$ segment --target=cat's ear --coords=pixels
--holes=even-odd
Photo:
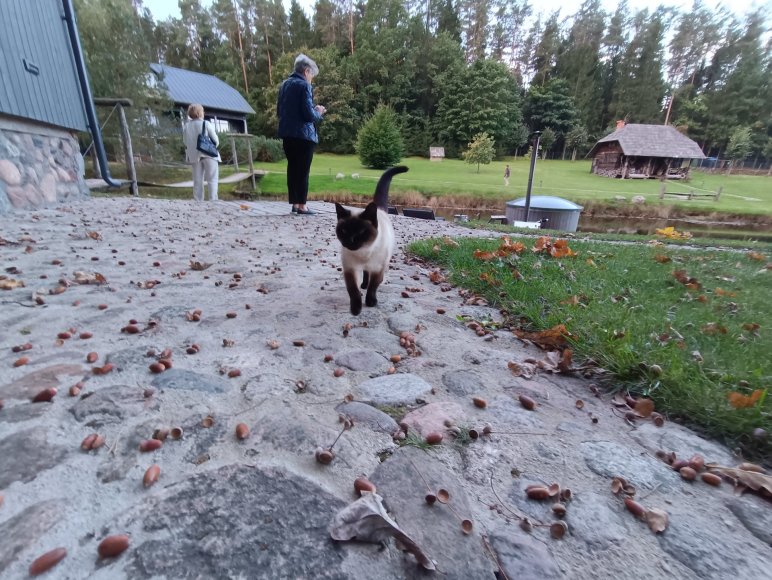
[[[351,216],[351,211],[348,210],[338,203],[336,203],[335,206],[337,216],[338,220],[345,219]]]
[[[378,218],[377,213],[378,209],[377,205],[373,201],[367,205],[365,209],[360,215],[360,219],[370,221],[377,229],[378,223]]]

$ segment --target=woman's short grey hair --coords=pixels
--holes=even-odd
[[[302,75],[308,69],[313,77],[317,76],[319,71],[317,64],[310,58],[304,54],[300,53],[296,58],[294,62],[294,71]]]

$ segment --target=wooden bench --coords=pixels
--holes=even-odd
[[[711,198],[715,201],[719,201],[723,187],[721,186],[716,192],[700,193],[695,192],[692,190],[688,192],[669,192],[665,190],[664,185],[660,192],[659,199],[664,200],[665,196],[671,196],[681,198],[686,198],[687,200],[691,200],[701,198]]]
[[[498,223],[502,225],[507,225],[508,221],[507,216],[505,215],[491,215],[488,221],[488,223]]]
[[[407,208],[403,208],[402,212],[404,216],[408,217],[415,218],[430,220],[435,220],[437,219],[433,210],[429,209]]]

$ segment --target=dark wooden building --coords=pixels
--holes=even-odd
[[[614,132],[599,140],[587,155],[592,158],[591,172],[605,177],[640,179],[654,178],[683,179],[687,177],[692,159],[703,159],[705,156],[697,143],[685,136],[672,126],[666,125],[629,124],[619,121]]]
[[[187,115],[187,107],[193,103],[200,103],[205,108],[205,118],[213,123],[217,132],[238,133],[247,133],[246,114],[255,114],[254,110],[237,90],[215,76],[155,63],[149,66],[154,76],[151,80],[151,84],[161,83],[176,107],[174,113],[184,125]]]

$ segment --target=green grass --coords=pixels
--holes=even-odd
[[[717,212],[755,214],[772,214],[772,178],[764,176],[751,176],[715,174],[693,171],[690,181],[668,181],[668,192],[714,192],[723,187],[719,202],[711,199],[687,201],[674,198],[658,199],[661,183],[657,180],[624,180],[604,178],[590,173],[590,161],[537,160],[532,191],[532,195],[555,195],[579,202],[612,202],[616,196],[644,195],[648,205],[675,206],[701,212]],[[392,192],[396,194],[417,192],[427,197],[457,197],[474,198],[477,204],[503,207],[503,202],[525,195],[530,161],[523,158],[505,159],[481,166],[479,174],[476,167],[459,160],[446,159],[440,162],[432,162],[423,158],[407,158],[401,162],[410,168],[410,172],[393,178]],[[316,154],[311,168],[310,193],[322,195],[336,193],[370,195],[381,171],[363,168],[356,156]],[[277,163],[256,163],[257,167],[269,172],[261,184],[263,192],[273,195],[286,195],[286,161]],[[505,163],[510,163],[512,172],[509,188],[502,185]],[[344,173],[344,179],[335,180],[337,173]],[[352,173],[358,173],[361,179],[351,179]]]
[[[509,325],[539,331],[563,323],[574,336],[572,344],[576,361],[594,361],[614,376],[608,386],[653,398],[659,411],[758,456],[771,454],[772,442],[759,442],[750,437],[753,429],[760,427],[772,435],[772,400],[768,396],[751,409],[736,409],[728,404],[727,394],[734,391],[749,394],[756,389],[767,390],[772,378],[772,344],[768,326],[772,318],[772,305],[769,300],[769,256],[758,262],[744,252],[653,247],[640,244],[619,244],[570,240],[570,246],[579,256],[559,259],[532,252],[533,239],[522,239],[528,248],[520,254],[485,262],[473,257],[475,249],[492,251],[498,248],[499,240],[462,238],[457,248],[434,239],[413,243],[408,250],[448,270],[450,281],[485,297],[490,304],[509,313]],[[691,291],[673,277],[673,271],[683,269],[702,284],[701,290]],[[761,327],[756,333],[743,328],[744,324],[760,323]],[[655,261],[656,254],[671,258],[669,264]],[[512,274],[516,269],[523,276],[521,281]],[[577,296],[580,304],[572,304],[572,296]]]

